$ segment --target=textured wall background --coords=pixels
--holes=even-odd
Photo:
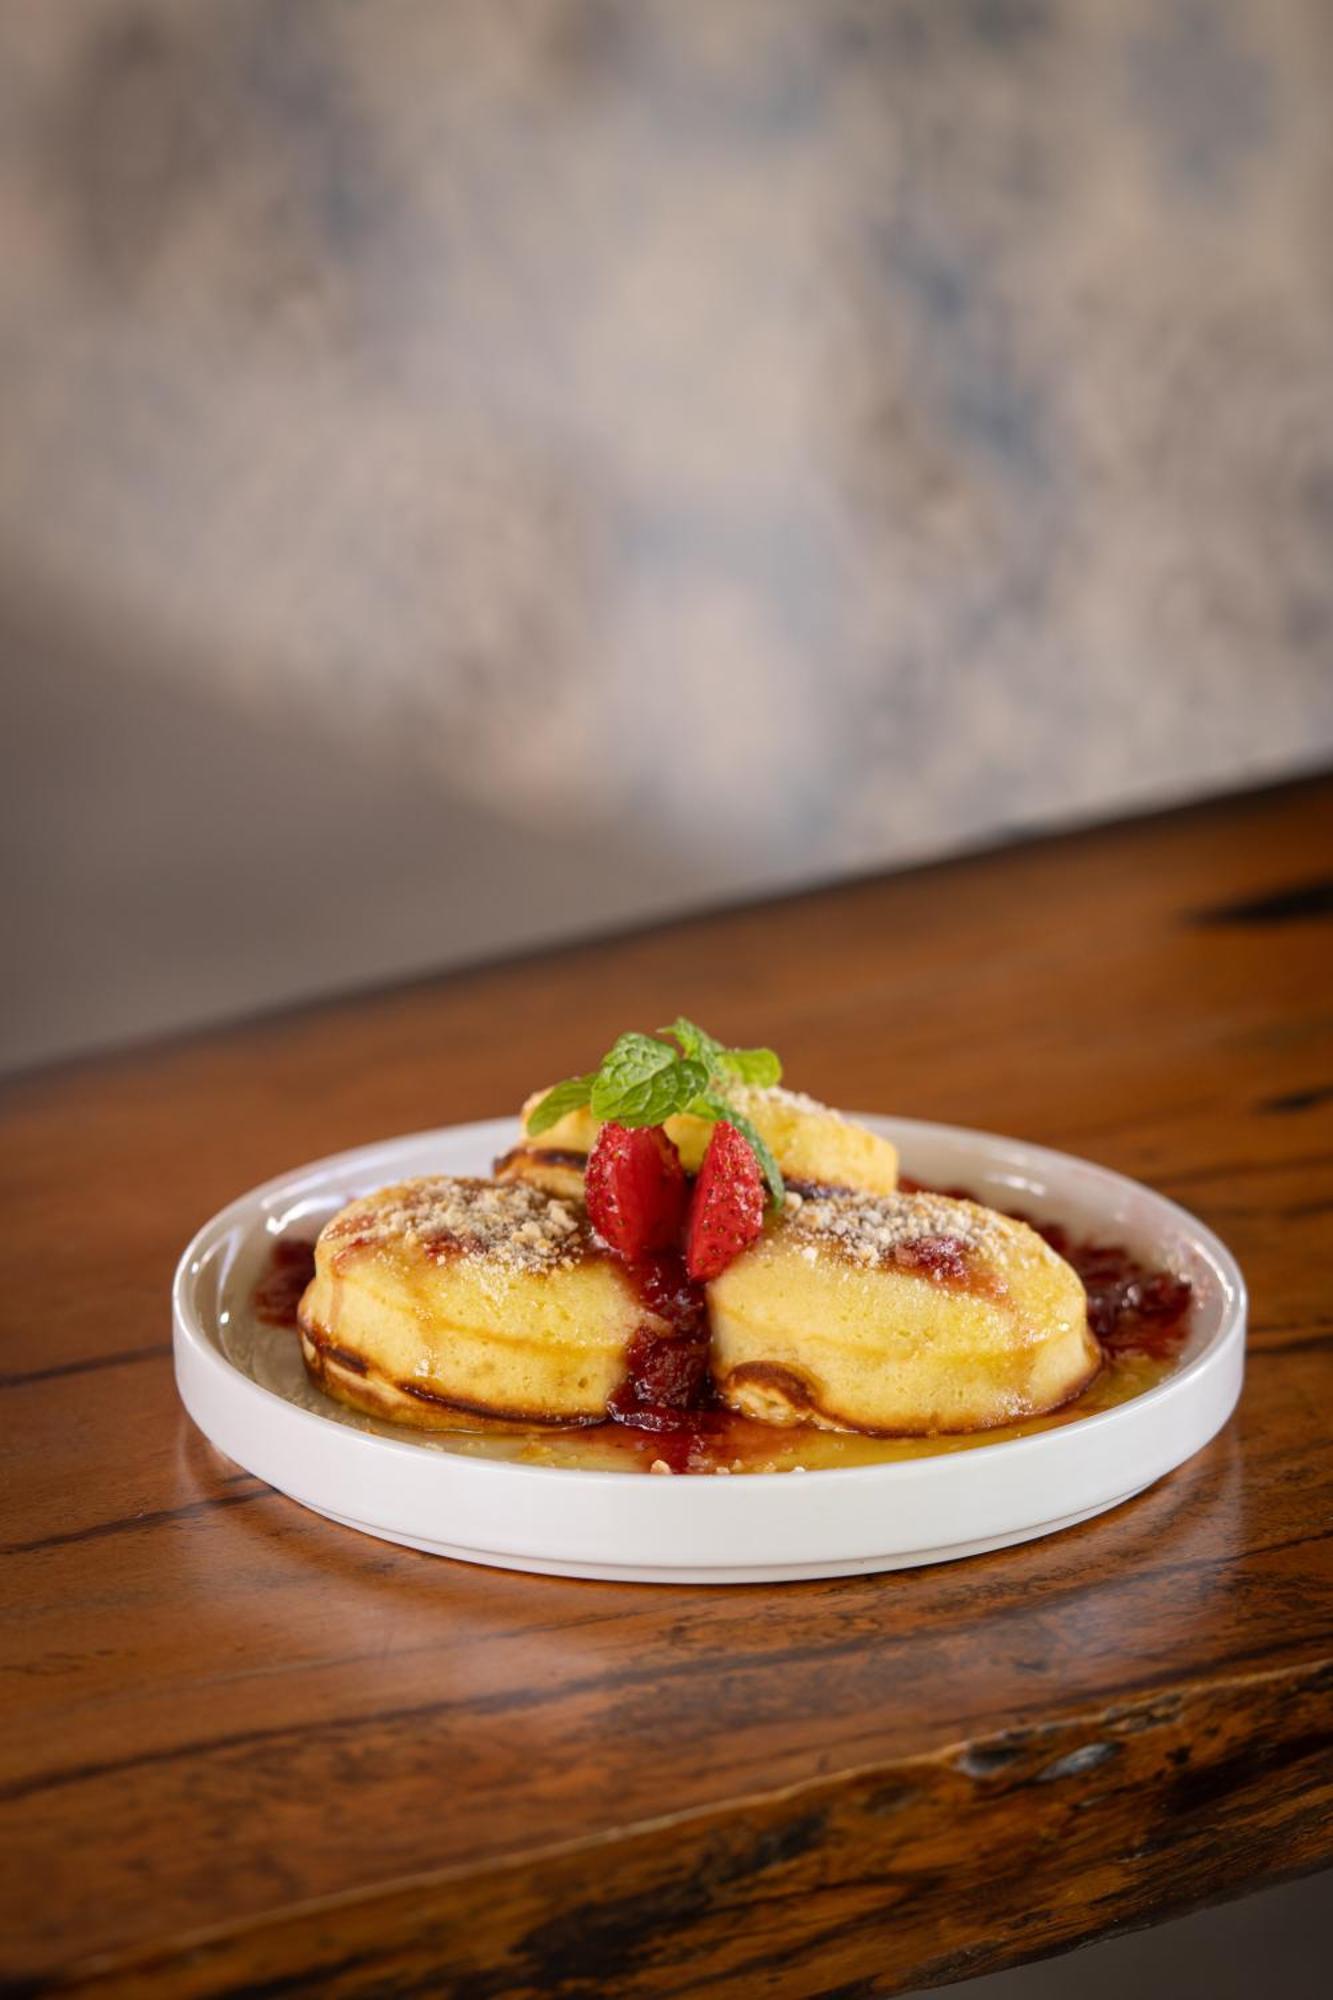
[[[4,1048],[11,1061],[738,891],[941,850],[1009,826],[1147,802],[1320,761],[1333,745],[1333,32],[1327,0],[823,0],[330,0],[0,1],[0,618],[9,938]]]

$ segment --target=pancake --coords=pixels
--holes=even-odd
[[[351,1203],[326,1225],[315,1246],[315,1274],[300,1304],[302,1350],[312,1379],[342,1402],[380,1417],[425,1429],[504,1430],[599,1422],[626,1371],[626,1347],[637,1329],[664,1325],[645,1306],[627,1272],[592,1238],[583,1209],[524,1183],[435,1176],[390,1187]]]
[[[1078,1275],[1029,1226],[975,1204],[938,1195],[791,1195],[782,1215],[707,1290],[712,1329],[712,1368],[721,1398],[733,1409],[762,1421],[895,1436],[982,1430],[1046,1412],[1079,1394],[1098,1372],[1102,1355],[1088,1328],[1086,1297]]]
[[[855,1189],[873,1193],[891,1192],[897,1187],[897,1151],[888,1140],[812,1098],[777,1087],[760,1088],[737,1085],[728,1093],[737,1110],[751,1121],[772,1151],[785,1179],[803,1186]],[[568,1198],[581,1198],[584,1164],[602,1124],[587,1107],[568,1114],[534,1140],[526,1137],[526,1119],[546,1092],[537,1092],[523,1105],[521,1142],[495,1164],[500,1178],[522,1180]],[[714,1127],[709,1121],[681,1114],[665,1121],[665,1132],[678,1148],[686,1172],[697,1173]]]

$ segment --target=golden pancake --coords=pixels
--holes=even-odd
[[[1051,1410],[1081,1392],[1099,1371],[1101,1353],[1088,1328],[1085,1291],[1076,1273],[1029,1226],[974,1203],[933,1195],[789,1195],[784,1213],[708,1287],[714,1381],[727,1405],[761,1421],[890,1435],[981,1430]]]
[[[303,1353],[311,1376],[340,1401],[399,1423],[434,1429],[515,1429],[601,1421],[611,1393],[624,1378],[626,1346],[638,1328],[658,1324],[627,1273],[591,1235],[583,1209],[524,1183],[438,1176],[402,1183],[355,1201],[327,1223],[315,1246],[315,1274],[299,1307]]]

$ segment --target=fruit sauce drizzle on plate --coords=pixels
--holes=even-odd
[[[1077,1239],[1061,1226],[1009,1209],[1033,1227],[1079,1273],[1088,1295],[1089,1323],[1105,1354],[1105,1365],[1087,1391],[1056,1411],[988,1431],[925,1437],[884,1437],[823,1431],[807,1426],[783,1429],[738,1416],[716,1404],[708,1371],[708,1329],[703,1286],[689,1279],[678,1251],[644,1257],[631,1268],[645,1304],[673,1329],[666,1335],[643,1328],[628,1347],[626,1380],[612,1398],[607,1422],[589,1428],[541,1431],[514,1438],[457,1432],[439,1435],[445,1448],[473,1455],[579,1469],[721,1474],[826,1469],[891,1462],[978,1447],[1051,1429],[1130,1400],[1164,1379],[1174,1370],[1189,1331],[1191,1289],[1188,1280],[1138,1260],[1124,1245]],[[299,1300],[313,1272],[313,1244],[303,1239],[279,1238],[250,1296],[251,1316],[265,1327],[295,1330]],[[931,1190],[903,1175],[903,1192],[938,1192],[957,1198],[978,1199],[966,1188]]]

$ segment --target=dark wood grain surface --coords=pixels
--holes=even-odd
[[[868,1995],[945,1981],[1320,1866],[1333,1859],[1333,951],[1333,782],[1315,782],[575,949],[56,1071],[10,1085],[0,1159],[5,1515],[3,1970],[13,1991],[511,1995]],[[502,1112],[535,1083],[580,1068],[624,1024],[652,1026],[681,1008],[728,1037],[779,1045],[793,1082],[839,1103],[984,1126],[1076,1151],[1151,1182],[1205,1217],[1240,1255],[1254,1298],[1248,1380],[1238,1417],[1200,1457],[1116,1513],[1046,1541],[950,1567],[781,1588],[692,1590],[539,1579],[456,1566],[338,1530],[218,1458],[183,1416],[172,1386],[167,1292],[175,1256],[198,1223],[242,1189],[302,1160],[398,1131]]]

